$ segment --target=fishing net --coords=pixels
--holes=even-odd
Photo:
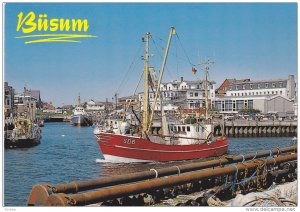
[[[289,206],[296,206],[297,204],[297,200],[298,196],[297,191],[297,179],[296,181],[279,185],[273,185],[266,190],[262,192],[258,192],[250,193],[245,195],[239,194],[233,199],[228,202],[226,206],[244,206],[251,207],[249,206],[266,207]]]

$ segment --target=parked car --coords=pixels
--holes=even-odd
[[[228,120],[232,120],[236,117],[233,115],[226,115],[225,114],[224,119],[230,121]]]

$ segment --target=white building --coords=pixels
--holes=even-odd
[[[272,96],[279,95],[290,99],[294,99],[296,94],[295,91],[296,85],[294,77],[294,75],[289,75],[287,79],[268,80],[254,81],[248,81],[244,82],[232,83],[226,93],[225,96],[237,97],[242,96]]]
[[[104,111],[105,109],[105,102],[96,102],[93,100],[91,100],[87,102],[86,106],[86,110],[89,111]]]
[[[292,111],[295,112],[295,104],[297,101],[297,91],[296,93],[297,84],[295,81],[294,75],[289,75],[287,79],[265,80],[253,81],[249,80],[239,81],[233,81],[229,84],[226,92],[224,97],[215,98],[211,106],[217,109],[222,113],[238,113],[242,109],[246,108],[255,109],[259,109],[263,113],[290,112]]]
[[[161,104],[168,105],[168,108],[172,108],[172,104],[174,106],[173,108],[193,109],[201,107],[205,107],[205,80],[199,80],[189,81],[185,80],[181,77],[180,81],[176,80],[169,82],[160,84],[160,89],[163,101],[162,103],[160,98],[157,99],[157,104],[155,110],[160,110]],[[211,99],[215,97],[215,82],[211,80],[208,84],[208,99]],[[153,106],[155,98],[155,94],[150,88],[149,97],[150,106]],[[143,107],[143,93],[139,93],[139,102],[141,103],[141,107]]]
[[[237,113],[241,110],[246,108],[253,109],[257,109],[261,111],[263,113],[267,113],[290,112],[294,112],[295,110],[294,100],[289,99],[283,96],[277,95],[275,96],[271,96],[249,97],[228,97],[218,98],[214,99],[212,103],[212,107],[216,108],[221,113],[228,113],[230,114]]]

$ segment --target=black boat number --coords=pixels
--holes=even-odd
[[[123,142],[127,144],[135,144],[135,140],[133,139],[124,139]]]

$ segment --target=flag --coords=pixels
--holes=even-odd
[[[197,73],[197,71],[193,66],[192,71],[192,73],[195,74]]]

